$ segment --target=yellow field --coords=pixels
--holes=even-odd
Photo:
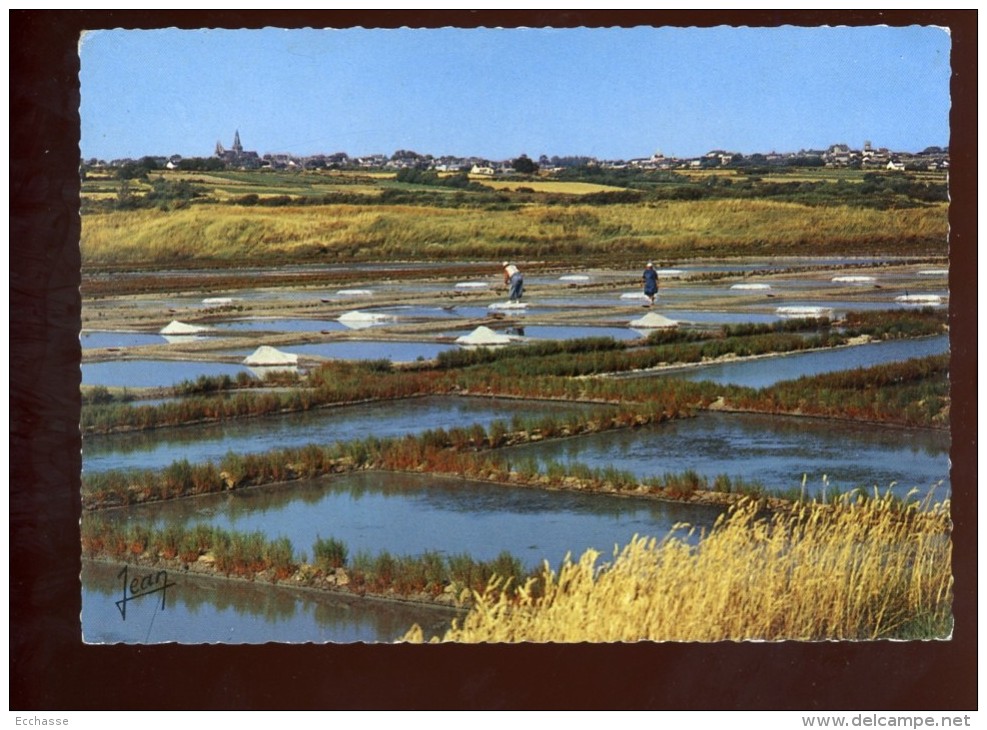
[[[500,181],[493,181],[477,176],[474,181],[496,190],[505,190],[514,191],[527,188],[540,193],[550,193],[583,195],[584,194],[603,192],[622,191],[627,189],[615,186],[578,182],[552,181],[524,181],[520,180]]]
[[[231,180],[228,178],[216,175],[212,175],[208,172],[188,171],[156,171],[149,174],[151,178],[157,177],[161,177],[167,180],[180,181],[184,180],[191,181],[208,185],[217,185],[227,187],[231,186],[244,187],[249,187],[248,183]]]
[[[749,501],[724,518],[694,548],[678,537],[665,541],[637,538],[615,555],[609,566],[600,571],[596,551],[589,551],[577,562],[567,562],[557,574],[550,573],[542,594],[535,596],[530,582],[517,602],[492,586],[461,623],[455,623],[442,640],[452,642],[621,642],[632,641],[851,640],[893,638],[946,638],[951,630],[952,585],[949,504],[940,504],[927,513],[904,516],[883,499],[829,505],[813,504],[767,519],[758,517],[758,505]],[[404,639],[413,642],[424,641],[417,625]]]
[[[886,211],[852,207],[814,207],[771,201],[726,200],[673,201],[650,204],[557,207],[533,204],[509,210],[386,205],[337,205],[266,207],[195,205],[172,211],[149,209],[86,214],[82,220],[82,252],[84,264],[121,262],[150,264],[199,258],[216,258],[242,261],[287,258],[304,260],[313,256],[340,258],[412,257],[476,259],[486,257],[532,258],[580,255],[639,255],[645,251],[656,256],[769,254],[804,255],[837,249],[861,255],[904,253],[919,247],[945,253],[947,236],[947,205]]]

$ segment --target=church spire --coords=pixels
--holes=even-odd
[[[238,130],[236,130],[233,143],[232,150],[236,155],[242,154],[243,150],[242,145],[240,139]]]

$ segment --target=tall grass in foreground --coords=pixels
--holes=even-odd
[[[440,640],[463,642],[558,642],[774,640],[847,640],[901,638],[944,638],[950,634],[952,589],[949,501],[920,511],[914,503],[905,509],[888,499],[846,499],[834,505],[807,504],[765,516],[751,499],[727,512],[695,546],[675,534],[663,541],[636,537],[602,568],[596,563],[601,554],[590,549],[577,562],[567,561],[556,574],[546,569],[541,580],[528,582],[515,598],[494,590],[478,597],[474,608]],[[421,643],[423,634],[417,625],[403,639]]]

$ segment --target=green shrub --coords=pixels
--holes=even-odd
[[[348,559],[348,549],[343,541],[333,538],[324,538],[318,537],[313,545],[313,554],[317,566],[324,570],[328,570],[345,567]]]

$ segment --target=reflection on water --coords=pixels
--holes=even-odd
[[[719,507],[666,503],[648,499],[518,488],[429,475],[371,472],[201,497],[103,512],[104,518],[158,526],[206,523],[229,530],[245,532],[261,531],[270,538],[289,537],[297,553],[311,553],[317,537],[333,537],[346,543],[351,556],[362,551],[375,555],[385,550],[397,555],[419,555],[430,550],[445,555],[468,554],[479,560],[491,560],[505,550],[516,556],[529,568],[539,567],[546,559],[555,566],[570,552],[576,557],[592,547],[609,556],[616,545],[624,545],[636,534],[663,538],[681,522],[709,528],[722,511]]]
[[[85,643],[210,643],[389,642],[397,640],[417,622],[429,637],[441,634],[459,613],[451,609],[371,600],[257,583],[198,576],[172,571],[167,576],[174,586],[168,590],[163,611],[159,594],[129,601],[125,621],[115,605],[122,595],[119,566],[82,561],[82,629]],[[139,577],[156,571],[151,568],[130,566],[129,577]]]
[[[832,489],[843,491],[859,487],[886,489],[896,481],[895,493],[903,495],[914,486],[924,495],[933,484],[943,481],[940,498],[949,495],[949,434],[937,431],[912,431],[843,422],[742,414],[703,414],[695,418],[674,421],[631,431],[615,431],[514,447],[509,450],[515,460],[533,459],[540,463],[551,461],[585,463],[595,467],[612,466],[635,473],[640,478],[693,470],[711,479],[721,474],[763,484],[769,491],[799,489],[805,473],[808,495],[821,495],[825,474]]]
[[[220,461],[229,451],[244,454],[315,443],[321,444],[358,439],[370,434],[383,438],[419,432],[439,427],[450,428],[480,424],[486,427],[498,419],[509,424],[514,417],[529,418],[551,414],[561,416],[591,410],[590,406],[577,403],[556,403],[476,398],[429,397],[390,401],[386,404],[373,404],[322,409],[306,412],[188,427],[158,429],[141,432],[85,437],[83,444],[83,473],[95,473],[111,469],[132,468],[150,469],[161,468],[183,457],[194,463],[207,460]]]

